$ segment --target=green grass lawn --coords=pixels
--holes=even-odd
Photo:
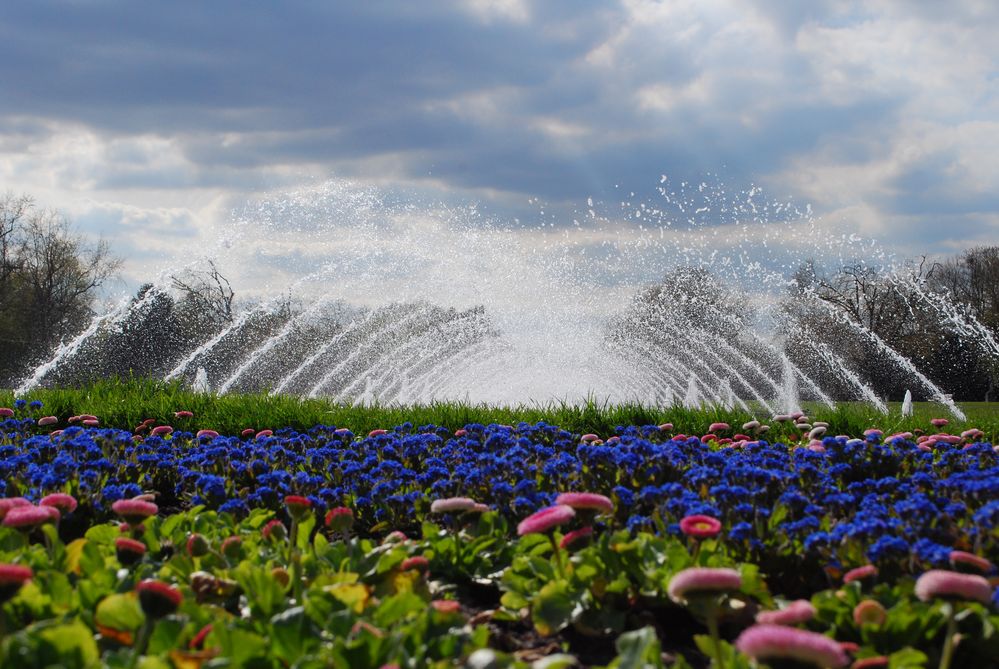
[[[725,421],[736,427],[753,418],[766,422],[770,417],[765,410],[754,416],[743,411],[714,408],[695,410],[675,406],[659,407],[636,404],[607,404],[591,401],[582,405],[559,403],[494,406],[449,402],[403,406],[344,406],[326,400],[261,394],[217,396],[192,392],[179,384],[139,380],[108,380],[83,388],[37,389],[24,396],[24,400],[41,400],[45,406],[35,416],[55,415],[64,420],[75,414],[90,413],[100,417],[103,426],[131,429],[147,417],[183,430],[209,428],[230,435],[251,427],[256,429],[290,427],[301,429],[320,424],[347,427],[359,434],[378,428],[390,428],[408,421],[414,425],[432,424],[457,429],[469,423],[509,423],[545,421],[577,433],[591,432],[607,437],[614,433],[615,426],[673,423],[677,432],[702,434],[712,421]],[[968,403],[960,405],[969,417],[965,423],[953,419],[942,405],[916,402],[914,416],[902,417],[897,402],[886,415],[863,403],[845,402],[834,409],[811,403],[804,407],[811,419],[829,422],[829,434],[859,435],[867,427],[878,427],[888,432],[922,429],[930,432],[929,418],[946,417],[952,420],[947,431],[956,432],[973,426],[983,430],[991,441],[999,434],[999,403]],[[194,412],[195,417],[184,422],[176,421],[173,412],[184,409]],[[0,391],[0,406],[13,406],[14,397],[9,390]]]

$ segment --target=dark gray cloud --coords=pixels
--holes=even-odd
[[[918,215],[996,213],[997,176],[967,188],[967,155],[975,139],[948,140],[945,133],[971,117],[983,123],[979,133],[995,132],[999,52],[988,41],[999,24],[999,12],[985,3],[885,2],[875,7],[841,0],[734,3],[570,0],[494,3],[478,0],[248,3],[229,0],[214,2],[129,3],[124,1],[64,2],[42,0],[0,7],[0,149],[11,158],[0,174],[45,174],[44,154],[50,156],[57,188],[100,191],[224,191],[237,201],[259,188],[294,182],[288,170],[392,181],[415,189],[431,183],[446,197],[482,199],[499,214],[529,215],[528,197],[571,213],[590,197],[609,203],[623,199],[617,186],[654,201],[660,173],[678,181],[718,172],[736,189],[762,181],[777,195],[816,199],[832,210],[865,204],[885,219],[884,228]],[[94,147],[79,167],[61,168],[65,136],[91,132]],[[904,151],[919,124],[932,120],[940,134],[913,158]],[[923,225],[928,241],[945,234]]]

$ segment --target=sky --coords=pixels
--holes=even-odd
[[[31,194],[39,205],[63,211],[85,236],[103,236],[126,261],[122,282],[131,287],[198,251],[233,244],[233,227],[267,240],[268,226],[247,213],[311,189],[323,190],[324,234],[336,235],[336,213],[346,206],[355,215],[366,193],[474,211],[535,236],[539,222],[569,229],[596,206],[605,224],[633,233],[632,202],[662,205],[663,194],[706,181],[736,194],[761,187],[772,200],[810,206],[821,231],[868,237],[898,254],[955,253],[974,245],[999,243],[999,4],[989,0],[852,2],[780,0],[454,0],[249,3],[235,0],[134,3],[103,0],[3,2],[0,12],[0,191]],[[296,259],[304,252],[290,243],[286,257]]]

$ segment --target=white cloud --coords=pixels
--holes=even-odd
[[[84,217],[89,229],[119,230],[130,249],[145,253],[151,243],[126,237],[148,225],[149,239],[168,246],[170,231],[194,225],[202,241],[229,216],[228,208],[261,193],[321,181],[332,173],[386,187],[431,192],[448,201],[486,199],[501,218],[521,215],[528,198],[562,205],[560,224],[594,192],[614,198],[614,184],[650,193],[660,172],[692,180],[716,170],[736,189],[762,181],[776,197],[788,194],[814,203],[832,233],[863,232],[897,242],[953,245],[990,233],[999,204],[999,46],[999,10],[990,2],[745,2],[733,0],[624,0],[619,4],[509,0],[449,0],[420,11],[359,8],[269,15],[253,30],[240,23],[221,36],[184,23],[189,18],[121,26],[123,34],[102,33],[103,22],[33,17],[10,58],[0,45],[0,74],[32,74],[13,87],[21,114],[0,107],[0,178],[7,187]],[[149,42],[159,50],[142,49],[143,74],[132,89],[119,84],[133,46]],[[70,64],[44,41],[79,36],[72,83],[58,78]],[[297,18],[300,30],[341,31],[320,47],[286,29]],[[262,37],[275,44],[266,61],[257,58]],[[931,226],[950,215],[953,225]]]
[[[530,3],[526,0],[461,0],[461,6],[481,21],[488,23],[497,19],[523,23],[529,20],[531,15]]]

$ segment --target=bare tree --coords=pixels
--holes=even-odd
[[[211,314],[215,318],[223,322],[231,322],[233,318],[233,305],[235,294],[230,282],[218,269],[213,261],[208,261],[208,270],[190,271],[185,275],[172,275],[171,279],[173,286],[182,293],[183,299],[189,301],[195,308]]]
[[[948,292],[955,300],[968,306],[979,320],[999,335],[999,246],[971,248],[958,256],[934,265],[930,277],[931,287]]]
[[[0,379],[9,381],[39,358],[45,355],[63,339],[85,327],[93,313],[91,308],[98,288],[117,272],[121,261],[112,255],[108,244],[102,240],[92,245],[74,232],[68,220],[57,212],[36,208],[31,197],[7,195],[0,198],[0,345]]]
[[[935,290],[945,292],[971,312],[977,320],[990,330],[995,338],[999,339],[999,245],[968,249],[960,255],[936,264],[929,275],[929,286]],[[999,383],[999,362],[994,357],[981,361],[980,376],[984,378],[986,385],[984,396],[985,402],[994,399]]]
[[[15,196],[11,193],[6,193],[0,200],[0,288],[6,289],[8,281],[19,265],[15,256],[15,249],[17,245],[16,234],[22,222],[27,216],[33,205],[32,199],[28,196]],[[3,290],[0,294],[1,300],[8,291]]]
[[[112,256],[108,243],[103,239],[89,247],[80,236],[74,235],[67,219],[56,212],[45,210],[32,213],[22,228],[17,251],[22,300],[26,300],[31,316],[30,331],[37,341],[51,345],[79,329],[92,314],[91,308],[95,291],[119,270],[121,261]]]

